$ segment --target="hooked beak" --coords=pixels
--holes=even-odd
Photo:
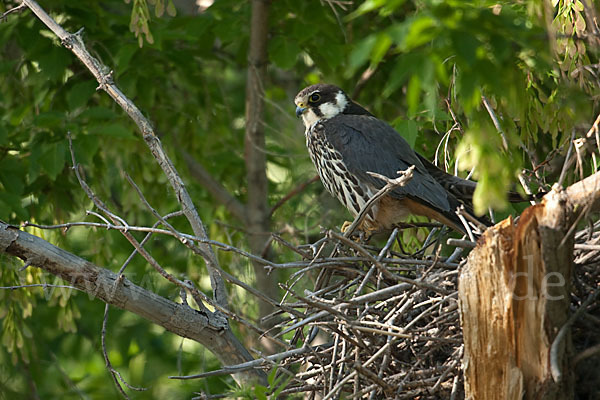
[[[303,113],[305,112],[306,108],[304,107],[297,106],[295,111],[297,118],[300,118]]]

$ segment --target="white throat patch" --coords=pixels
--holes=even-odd
[[[312,109],[307,109],[302,115],[302,117],[303,123],[306,129],[310,129],[314,124],[318,122],[321,118],[316,115]]]

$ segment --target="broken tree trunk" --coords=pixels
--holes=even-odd
[[[600,193],[600,172],[564,190],[556,189],[544,197],[543,203],[528,208],[522,214],[517,225],[510,217],[487,230],[469,256],[459,278],[459,300],[464,341],[465,398],[470,399],[573,399],[574,380],[569,367],[570,343],[569,334],[557,342],[555,354],[551,357],[551,348],[560,329],[568,321],[573,257],[573,224],[577,222],[577,216],[598,208]]]

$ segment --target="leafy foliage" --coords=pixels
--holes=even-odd
[[[543,160],[543,151],[564,144],[570,135],[569,128],[593,113],[594,103],[591,99],[599,87],[591,83],[576,88],[572,71],[591,62],[582,41],[575,36],[561,38],[557,42],[581,43],[577,51],[562,50],[570,60],[570,73],[563,74],[558,70],[566,67],[548,38],[556,33],[544,24],[549,10],[537,10],[534,3],[471,1],[426,2],[422,8],[402,2],[372,2],[366,2],[350,16],[353,22],[368,14],[377,13],[376,20],[383,21],[397,15],[399,19],[363,38],[349,57],[352,74],[367,64],[371,70],[379,68],[387,79],[382,98],[394,98],[398,90],[402,90],[407,117],[416,118],[421,129],[443,130],[437,124],[446,122],[446,132],[454,122],[447,113],[450,106],[467,128],[457,153],[464,154],[461,165],[463,169],[475,169],[474,177],[481,182],[474,200],[476,209],[481,213],[489,206],[502,207],[507,205],[503,195],[525,164],[521,153],[523,147]],[[568,1],[561,4],[555,24],[563,20],[563,31],[583,18],[575,11],[582,8]],[[481,95],[490,96],[508,142],[508,148],[504,149],[499,135],[481,101]],[[438,101],[445,96],[448,104]]]
[[[302,129],[293,117],[292,98],[303,85],[322,81],[338,84],[376,115],[390,122],[418,151],[451,170],[473,170],[480,184],[475,200],[478,211],[505,206],[504,193],[522,170],[533,186],[553,184],[561,170],[555,162],[565,155],[572,131],[583,132],[598,110],[598,44],[580,1],[555,0],[551,9],[540,2],[399,0],[370,0],[341,9],[334,2],[281,0],[270,4],[268,80],[265,84],[268,171],[271,206],[315,173],[304,148]],[[250,14],[249,2],[219,0],[201,14],[175,9],[172,0],[79,2],[54,0],[43,5],[70,33],[85,27],[83,37],[90,51],[112,69],[118,86],[151,118],[191,193],[213,239],[245,248],[243,224],[228,214],[189,173],[183,153],[192,154],[238,201],[245,202],[247,192],[244,167],[245,86]],[[142,189],[147,199],[162,215],[177,209],[177,203],[130,120],[97,86],[87,71],[39,21],[28,12],[9,16],[0,29],[0,219],[17,224],[26,220],[46,224],[93,219],[84,214],[91,206],[73,176],[66,133],[72,134],[76,159],[83,167],[89,185],[132,225],[152,225],[153,218],[121,176],[125,170]],[[85,295],[30,289],[0,292],[3,333],[1,391],[8,399],[27,392],[34,381],[40,397],[79,397],[79,391],[100,397],[115,396],[98,344],[103,307]],[[195,345],[183,342],[131,315],[110,310],[108,339],[112,363],[135,385],[152,387],[135,397],[186,397],[201,384],[207,392],[225,392],[225,382],[216,379],[182,385],[167,381],[166,375],[216,368],[216,360]],[[338,227],[347,216],[319,184],[314,184],[273,212],[272,229],[295,243],[310,242],[321,226]],[[52,242],[105,267],[117,270],[132,250],[117,232],[72,228],[68,233],[36,232]],[[158,260],[170,270],[200,283],[207,293],[211,292],[201,264],[167,240],[156,238],[148,246]],[[141,258],[136,257],[125,273],[133,280],[167,297],[176,299],[178,291],[156,278]],[[17,285],[24,273],[28,284],[55,280],[33,272],[17,273],[20,264],[3,258],[0,280],[4,286]],[[248,283],[254,280],[248,260],[223,252],[218,255],[223,267]],[[256,317],[256,303],[244,293],[232,288],[238,311]],[[507,149],[482,102],[482,95],[489,99],[507,141]],[[297,257],[274,244],[279,262]],[[406,243],[423,237],[424,233],[404,233]],[[240,326],[239,331],[251,346],[256,339]],[[185,221],[174,220],[174,226],[185,231]]]

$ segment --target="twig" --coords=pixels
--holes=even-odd
[[[465,229],[465,231],[467,235],[471,241],[475,241],[475,239],[472,231],[470,226],[465,217],[464,213],[463,211],[462,213],[460,208],[455,211],[455,212],[462,224]]]
[[[570,167],[570,163],[572,150],[574,146],[574,141],[576,132],[574,128],[572,131],[568,149],[567,154],[565,158],[565,162],[563,163],[563,167],[561,171],[561,173],[557,182],[558,185],[562,187],[564,180],[566,177],[566,172],[569,167]]]
[[[303,182],[299,184],[295,187],[275,204],[271,209],[269,213],[269,217],[273,217],[272,216],[276,210],[293,197],[305,190],[309,185],[319,180],[319,176],[315,174],[310,180]]]
[[[327,400],[332,398],[341,388],[345,383],[355,376],[357,372],[353,371],[336,384],[324,398],[323,400]],[[372,356],[363,364],[363,367],[367,367],[382,354],[386,351],[389,346],[390,346],[391,342],[389,342],[383,346]]]
[[[112,80],[112,74],[110,70],[88,52],[79,34],[71,34],[65,30],[33,0],[23,0],[22,4],[27,6],[61,41],[62,45],[74,53],[93,75],[99,83],[99,88],[105,91],[129,116],[137,125],[145,141],[156,160],[163,170],[169,181],[196,236],[203,238],[208,238],[204,226],[182,181],[162,146],[159,139],[155,134],[151,124],[133,102],[125,96]],[[204,253],[208,255],[205,261],[211,280],[211,284],[216,302],[227,308],[227,295],[224,283],[217,269],[218,263],[211,247],[206,244],[201,244]]]
[[[19,13],[28,7],[23,3],[21,3],[21,4],[13,8],[6,11],[0,15],[0,23],[2,20],[6,20],[7,16],[13,13]]]
[[[487,98],[482,95],[482,101],[491,118],[494,125],[501,137],[503,146],[506,151],[509,151],[508,141],[505,133],[502,128],[496,115]],[[523,175],[523,171],[520,171],[518,175],[518,179],[524,190],[526,194],[531,195],[531,191],[526,182]],[[523,142],[519,140],[519,144],[522,149],[530,156],[532,160],[532,164],[534,164],[533,160],[535,156],[535,153],[530,152],[523,143]]]
[[[389,249],[394,243],[396,239],[397,235],[399,231],[399,228],[395,228],[390,235],[386,244],[380,252],[376,260],[380,263],[383,258]],[[358,287],[353,296],[353,298],[361,294],[366,284],[377,267],[374,264],[369,270]]]
[[[482,95],[482,101],[491,118],[494,125],[496,129],[500,135],[502,139],[502,143],[505,150],[509,150],[507,139],[505,134],[494,111],[486,97]]]
[[[130,385],[112,365],[106,347],[106,329],[108,318],[109,309],[110,309],[108,302],[105,306],[101,332],[101,346],[106,368],[110,373],[114,383],[118,390],[125,398],[129,399],[129,398],[122,387],[120,381],[130,389],[137,391],[144,391],[148,388],[140,388]],[[116,291],[117,287],[123,282],[123,273],[126,267],[137,253],[137,249],[134,250],[122,265],[118,273],[118,277],[113,286],[113,291]],[[150,231],[144,238],[140,244],[140,246],[144,246],[151,237],[152,233]],[[179,212],[169,214],[161,219],[165,220],[168,218],[179,215]],[[199,305],[206,312],[208,311],[201,302]],[[161,222],[156,222],[153,227],[154,228]]]
[[[592,145],[596,144],[596,150],[600,151],[600,114],[599,114],[586,134],[584,138],[581,138],[581,146],[585,145],[589,152]],[[574,133],[573,131],[569,145],[569,149],[563,165],[563,170],[568,170],[572,166],[575,161],[575,157],[571,153],[571,148],[574,144]],[[559,182],[562,183],[562,180],[559,179]],[[561,176],[563,175],[561,170]]]
[[[486,230],[487,226],[476,219],[473,215],[466,211],[465,206],[461,205],[457,211],[457,212],[467,220],[473,224],[474,224],[476,228],[480,230],[482,232]]]
[[[448,238],[447,241],[447,245],[451,246],[467,248],[473,248],[476,246],[476,242],[471,241],[452,238]]]
[[[593,356],[600,352],[600,344],[595,344],[597,345],[588,348],[577,354],[572,360],[572,365],[574,366],[578,364],[578,363],[586,358]]]
[[[367,368],[363,367],[360,363],[355,363],[354,366],[358,373],[364,376],[368,379],[384,389],[384,391],[389,392],[394,392],[394,387],[386,382],[382,379],[376,374]]]
[[[566,335],[571,325],[581,316],[588,306],[594,302],[600,293],[600,288],[591,293],[588,297],[571,317],[567,321],[561,328],[555,338],[551,346],[550,357],[551,371],[554,382],[559,383],[562,378],[562,374],[558,358],[558,353],[560,344]]]
[[[85,291],[81,289],[73,286],[67,285],[60,285],[52,284],[43,283],[39,284],[28,284],[24,285],[6,286],[0,286],[0,290],[13,290],[25,288],[33,288],[40,287],[44,289],[44,290],[48,288],[62,288],[78,290],[79,291]]]
[[[351,225],[347,229],[344,233],[344,237],[350,237],[358,226],[360,226],[368,213],[377,201],[392,190],[398,187],[404,186],[413,176],[414,164],[404,171],[398,171],[399,177],[393,179],[373,172],[366,172],[370,175],[380,179],[386,183],[386,185],[370,198],[364,206],[363,206]]]
[[[106,329],[108,316],[109,304],[105,304],[104,316],[102,325],[101,336],[101,341],[102,351],[105,362],[106,367],[110,373],[114,383],[117,388],[122,395],[127,399],[129,399],[129,397],[125,392],[123,388],[120,383],[121,382],[129,388],[129,389],[137,391],[146,391],[148,388],[135,387],[126,382],[122,376],[118,371],[114,369],[109,359],[106,347]]]
[[[80,185],[86,194],[94,204],[98,208],[108,215],[111,220],[116,224],[121,224],[125,229],[121,231],[123,235],[137,251],[141,255],[145,258],[152,267],[162,276],[169,281],[182,288],[190,290],[198,290],[183,283],[183,282],[167,272],[140,244],[133,236],[132,234],[128,232],[129,226],[123,219],[110,212],[107,207],[95,194],[82,177],[79,171],[79,164],[77,164],[70,135],[68,137],[74,171]],[[226,325],[226,321],[221,322]]]
[[[390,272],[385,266],[372,256],[358,244],[345,237],[329,230],[328,234],[341,241],[345,244],[356,249],[368,258],[370,262],[372,262],[385,277],[395,282],[398,281],[412,284],[418,287],[425,288],[444,294],[448,294],[447,291],[434,285],[407,278]]]
[[[266,364],[270,361],[279,361],[283,359],[307,353],[313,350],[308,346],[304,346],[304,347],[283,352],[260,358],[247,362],[235,365],[225,367],[221,369],[193,375],[181,376],[169,376],[169,379],[187,380],[192,379],[199,379],[212,376],[227,375],[251,369],[260,367]]]

